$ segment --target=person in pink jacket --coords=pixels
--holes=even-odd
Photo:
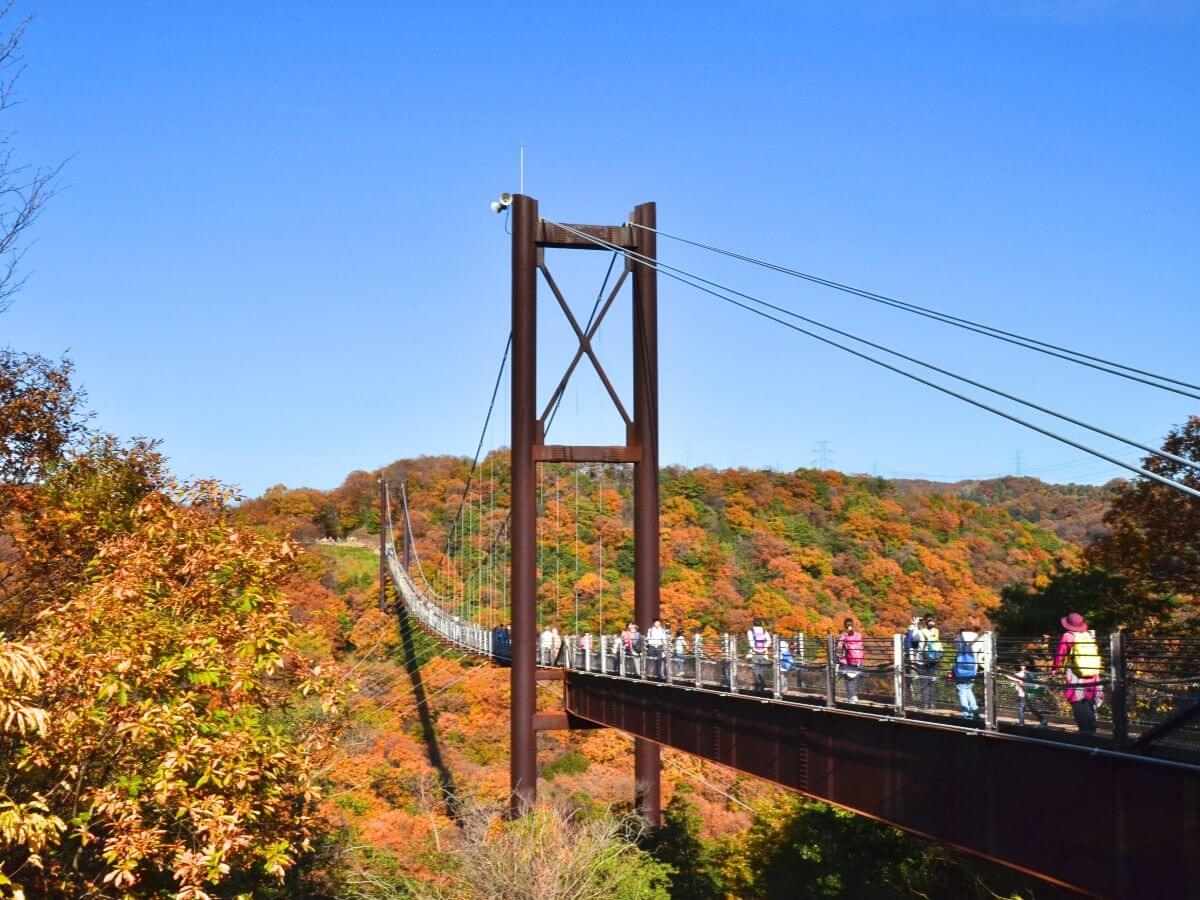
[[[847,618],[844,622],[844,629],[837,640],[837,654],[840,673],[844,682],[848,701],[857,703],[857,680],[861,673],[861,667],[864,658],[863,637],[856,629],[852,619]]]
[[[1071,705],[1078,729],[1082,734],[1093,735],[1097,729],[1096,708],[1099,701],[1103,699],[1101,680],[1102,663],[1094,632],[1089,630],[1083,617],[1078,613],[1072,613],[1062,619],[1061,623],[1065,630],[1059,642],[1054,658],[1054,671],[1062,675],[1066,682],[1065,697]]]

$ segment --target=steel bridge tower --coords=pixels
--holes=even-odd
[[[522,814],[535,803],[537,775],[536,734],[548,718],[536,716],[537,534],[537,465],[542,462],[632,463],[634,468],[635,619],[644,634],[660,613],[658,459],[657,267],[626,257],[624,269],[607,300],[585,332],[579,324],[545,263],[545,249],[608,250],[617,247],[635,252],[643,259],[656,260],[656,232],[628,225],[559,225],[540,219],[536,199],[519,193],[512,200],[512,549],[511,800],[513,814]],[[575,368],[585,355],[590,360],[627,428],[623,446],[546,445],[546,423]],[[543,412],[537,409],[537,308],[539,272],[567,318],[579,342],[575,356]],[[632,279],[633,414],[629,416],[590,343],[626,279]],[[658,824],[660,816],[660,749],[655,743],[638,737],[635,741],[635,778],[638,809],[649,823]],[[656,228],[656,204],[645,203],[635,207],[629,222]]]

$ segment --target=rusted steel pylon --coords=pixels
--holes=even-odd
[[[657,355],[657,268],[627,259],[621,275],[585,332],[580,326],[544,261],[544,248],[604,250],[617,246],[656,259],[655,232],[623,225],[609,226],[571,225],[569,230],[540,219],[536,199],[516,194],[512,204],[512,570],[511,767],[512,811],[522,815],[536,800],[536,626],[537,622],[536,547],[537,536],[536,465],[546,461],[632,463],[634,469],[635,617],[644,634],[659,615],[658,386]],[[585,355],[589,359],[626,426],[625,444],[614,446],[545,445],[545,426],[577,365]],[[580,342],[570,365],[540,415],[537,404],[537,291],[539,271]],[[633,276],[633,416],[629,415],[590,343],[628,277]],[[639,738],[635,744],[635,773],[638,807],[648,821],[656,825],[660,817],[660,762],[658,745]],[[653,228],[656,224],[655,204],[645,203],[634,209],[630,221]]]

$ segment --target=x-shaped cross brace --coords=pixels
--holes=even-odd
[[[626,264],[608,297],[585,333],[578,323],[545,263],[539,254],[538,267],[566,316],[580,344],[561,381],[551,396],[548,403],[539,420],[544,432],[548,418],[564,391],[576,367],[583,356],[587,355],[627,427],[632,426],[632,421],[592,347],[591,342],[629,274],[631,265]]]

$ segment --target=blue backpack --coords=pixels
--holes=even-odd
[[[972,644],[965,642],[960,638],[956,643],[956,656],[953,669],[954,678],[971,679],[976,677],[978,670],[978,665]]]

